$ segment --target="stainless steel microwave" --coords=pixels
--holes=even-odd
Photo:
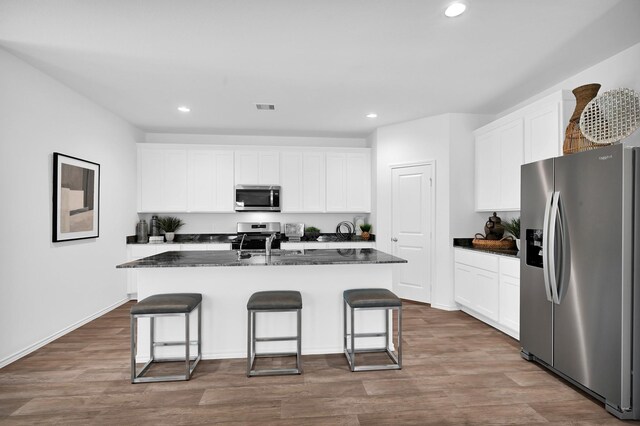
[[[236,185],[235,192],[235,211],[264,211],[277,212],[281,211],[280,195],[281,187],[272,185]]]

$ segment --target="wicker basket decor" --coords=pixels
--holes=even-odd
[[[473,238],[472,243],[473,247],[479,248],[490,249],[503,250],[516,249],[516,242],[511,237],[507,237],[501,240],[492,240]]]
[[[576,99],[576,105],[565,132],[565,139],[563,145],[563,154],[565,155],[598,148],[605,145],[594,143],[585,138],[580,128],[580,118],[583,111],[587,105],[597,94],[601,86],[600,84],[594,83],[581,86],[576,88],[572,91]]]
[[[581,131],[586,138],[600,146],[616,143],[627,137],[640,127],[640,94],[631,89],[623,88],[607,91],[588,103],[581,115],[579,123]]]

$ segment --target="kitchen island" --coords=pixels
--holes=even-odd
[[[138,294],[139,301],[153,294],[194,292],[203,294],[202,319],[203,359],[246,357],[247,312],[246,304],[251,294],[257,291],[278,290],[296,290],[301,292],[303,300],[302,319],[302,354],[342,353],[342,292],[347,289],[377,287],[391,289],[393,267],[407,261],[374,249],[323,249],[319,250],[273,250],[269,257],[264,251],[242,252],[248,258],[239,258],[236,251],[171,251],[119,265],[118,268],[137,268]],[[295,321],[291,313],[271,313],[258,319],[257,336],[295,335]],[[156,340],[180,340],[185,327],[176,318],[158,318],[156,322]],[[384,326],[384,313],[379,311],[370,312],[362,311],[357,314],[358,332],[380,331]],[[148,321],[139,321],[138,346],[139,362],[148,359]],[[291,351],[290,342],[268,342],[259,347],[259,351]],[[182,353],[178,347],[164,347],[157,355],[176,356]],[[359,341],[359,347],[380,347],[382,342],[373,338]]]

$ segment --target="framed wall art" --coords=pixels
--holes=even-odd
[[[96,163],[54,152],[53,157],[53,222],[52,242],[58,242],[91,238],[97,238],[99,234],[99,201],[100,165]]]

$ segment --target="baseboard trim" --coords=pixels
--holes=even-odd
[[[56,333],[37,342],[5,358],[0,360],[0,369],[33,352],[49,343],[78,328],[114,309],[128,302],[131,300],[127,297],[71,325],[61,330]]]
[[[460,310],[458,306],[454,305],[448,305],[432,303],[430,307],[434,308],[447,311],[456,311]]]

